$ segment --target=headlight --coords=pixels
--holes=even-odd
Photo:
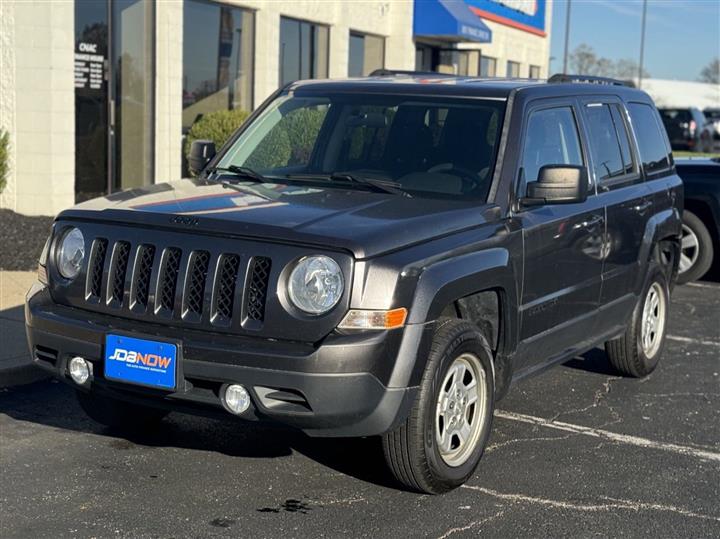
[[[300,260],[290,274],[288,285],[288,295],[292,303],[299,309],[307,313],[317,315],[325,313],[334,307],[341,298],[344,287],[344,280],[340,267],[331,257],[319,255],[304,258]]]
[[[76,228],[72,228],[64,233],[57,251],[56,260],[56,264],[59,272],[65,279],[74,279],[80,272],[85,256],[85,249],[84,238],[80,230]]]

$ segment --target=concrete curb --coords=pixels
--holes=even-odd
[[[51,377],[51,375],[33,364],[28,364],[14,367],[0,371],[0,388],[6,388],[34,383]]]

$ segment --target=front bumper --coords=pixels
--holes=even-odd
[[[74,385],[66,372],[69,358],[80,356],[93,363],[93,376],[84,389],[105,394],[118,399],[156,407],[205,415],[229,414],[222,405],[220,395],[222,387],[229,383],[242,383],[250,392],[253,405],[240,418],[278,423],[297,428],[313,436],[367,436],[380,434],[391,430],[405,419],[415,399],[417,387],[395,387],[388,383],[397,377],[395,365],[399,351],[418,348],[407,342],[409,338],[419,342],[425,331],[398,330],[350,335],[332,335],[318,345],[282,342],[184,330],[101,315],[55,304],[46,287],[37,282],[28,293],[25,310],[27,335],[34,362],[60,379]],[[119,332],[144,338],[179,342],[179,381],[177,389],[171,392],[110,381],[103,377],[104,338],[107,332]]]

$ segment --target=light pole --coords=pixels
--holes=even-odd
[[[568,60],[569,34],[570,25],[571,5],[571,0],[567,0],[566,19],[565,38],[564,45],[563,68],[563,74],[567,74]]]
[[[638,88],[642,88],[644,54],[645,32],[646,24],[647,0],[643,0],[643,8],[641,26],[641,36],[640,51],[638,71]]]

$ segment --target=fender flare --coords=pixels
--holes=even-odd
[[[678,208],[672,207],[661,211],[654,215],[648,220],[644,233],[638,259],[639,269],[635,283],[635,290],[636,294],[640,293],[644,284],[644,278],[655,247],[659,241],[669,237],[679,237],[681,232],[682,217]]]
[[[502,379],[512,377],[512,369],[504,368],[506,364],[499,365],[497,361],[506,362],[515,346],[517,337],[518,316],[516,276],[508,250],[503,248],[491,248],[443,260],[424,269],[418,279],[408,316],[404,337],[400,347],[395,368],[392,373],[390,387],[411,387],[420,383],[433,337],[435,322],[447,305],[461,298],[481,291],[494,289],[500,291],[501,341],[499,347],[505,353],[498,353],[495,366],[496,373],[502,372]]]

